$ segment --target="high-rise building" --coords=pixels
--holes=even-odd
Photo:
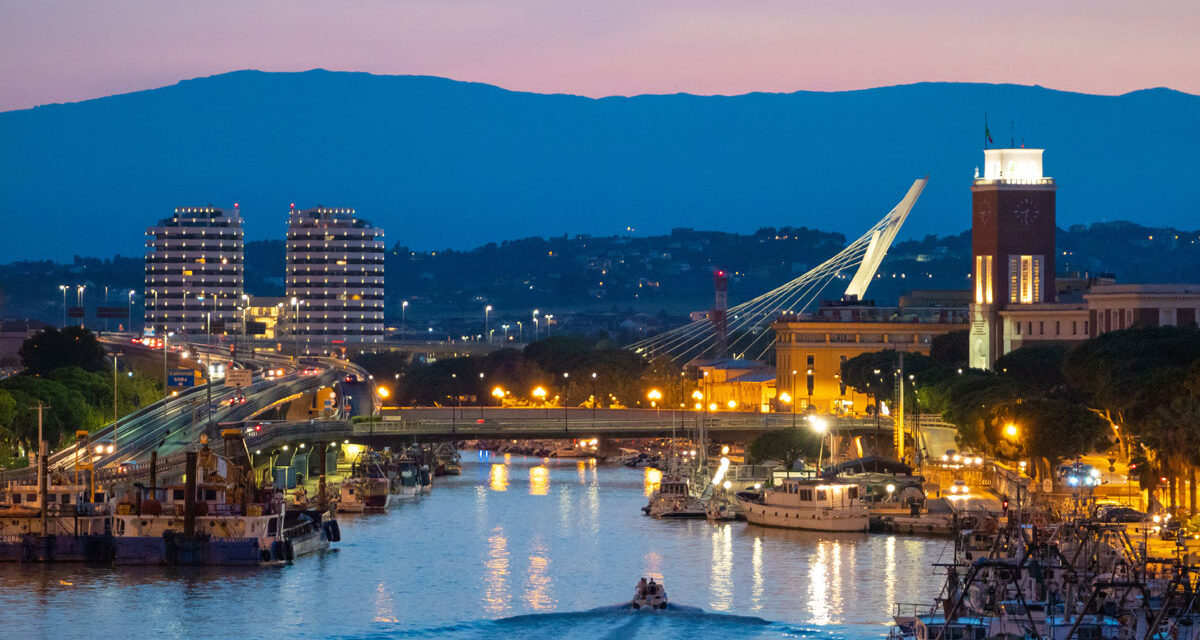
[[[287,241],[287,296],[296,320],[289,333],[305,343],[337,344],[347,342],[376,342],[382,340],[384,332],[384,231],[359,218],[353,209],[320,207],[297,211],[293,205],[290,211]]]
[[[1004,326],[1001,311],[1055,301],[1055,279],[1056,181],[1043,175],[1042,149],[985,149],[985,168],[983,177],[976,176],[971,187],[973,202],[972,242],[973,246],[971,324],[969,344],[970,367],[986,369],[1003,353]]]
[[[238,309],[243,293],[243,228],[237,204],[229,211],[210,206],[176,208],[172,216],[147,229],[145,264],[145,324],[157,332],[170,331],[178,333],[195,334],[235,332],[240,319]]]

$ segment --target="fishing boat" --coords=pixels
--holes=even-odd
[[[392,480],[385,466],[387,462],[376,452],[365,450],[351,466],[349,477],[340,486],[337,507],[337,512],[348,513],[384,513],[390,506],[393,499]]]
[[[327,511],[307,510],[289,510],[285,512],[282,538],[290,544],[292,558],[330,548],[331,543],[340,541],[340,528],[333,514]]]
[[[738,500],[745,518],[751,523],[766,526],[819,531],[868,531],[870,518],[868,509],[860,500],[858,485],[818,479],[784,478],[779,485],[771,489],[764,489],[758,498],[739,496]]]
[[[650,497],[649,504],[642,510],[649,515],[658,518],[707,518],[705,504],[691,494],[690,482],[687,477],[677,473],[664,474],[658,490]]]
[[[389,464],[389,474],[391,481],[390,489],[393,496],[399,499],[417,499],[423,494],[420,483],[420,465],[416,460],[406,454],[402,454]]]

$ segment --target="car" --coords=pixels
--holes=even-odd
[[[1133,523],[1142,522],[1148,520],[1149,516],[1145,513],[1129,507],[1120,507],[1106,510],[1104,517],[1104,522],[1115,523]]]
[[[969,494],[969,486],[962,480],[955,480],[949,490],[952,495],[964,496]]]

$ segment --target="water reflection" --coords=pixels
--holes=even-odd
[[[577,471],[579,484],[587,484],[587,469],[586,462],[580,459],[577,463]]]
[[[530,495],[534,495],[543,496],[548,494],[550,485],[550,476],[549,469],[544,466],[538,466],[530,468],[530,487],[529,491]]]
[[[531,609],[540,612],[553,610],[554,602],[551,596],[552,580],[549,572],[550,562],[548,550],[541,538],[535,540],[529,558],[526,580],[527,586],[523,602]]]
[[[508,480],[508,470],[507,465],[498,463],[492,465],[489,473],[490,479],[489,483],[492,490],[502,492],[507,490]],[[506,459],[509,457],[506,454]]]
[[[755,537],[752,546],[752,582],[751,598],[752,610],[757,611],[762,610],[763,584],[763,546],[761,537]]]
[[[817,624],[828,624],[831,620],[828,599],[828,541],[817,542],[816,548],[809,558],[810,573],[808,588],[808,607],[810,611],[810,622]]]
[[[508,542],[501,527],[496,527],[488,538],[488,558],[485,565],[486,571],[485,575],[486,587],[483,599],[485,610],[494,615],[506,612],[510,604],[510,597],[508,584],[509,576],[509,559]]]
[[[711,537],[712,545],[711,577],[710,581],[711,601],[711,608],[718,611],[729,611],[732,603],[733,591],[733,582],[732,578],[733,568],[732,527],[729,523],[716,524]]]

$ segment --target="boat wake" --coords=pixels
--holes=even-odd
[[[837,640],[861,636],[837,628],[805,626],[769,621],[757,617],[707,612],[695,607],[671,604],[664,610],[633,610],[626,604],[602,607],[585,611],[521,615],[493,620],[481,620],[436,627],[385,631],[370,638],[450,638],[495,640],[506,636],[523,640],[546,638],[591,638],[613,640],[628,640],[638,638],[684,637],[701,639],[750,638],[809,638],[815,640]]]

